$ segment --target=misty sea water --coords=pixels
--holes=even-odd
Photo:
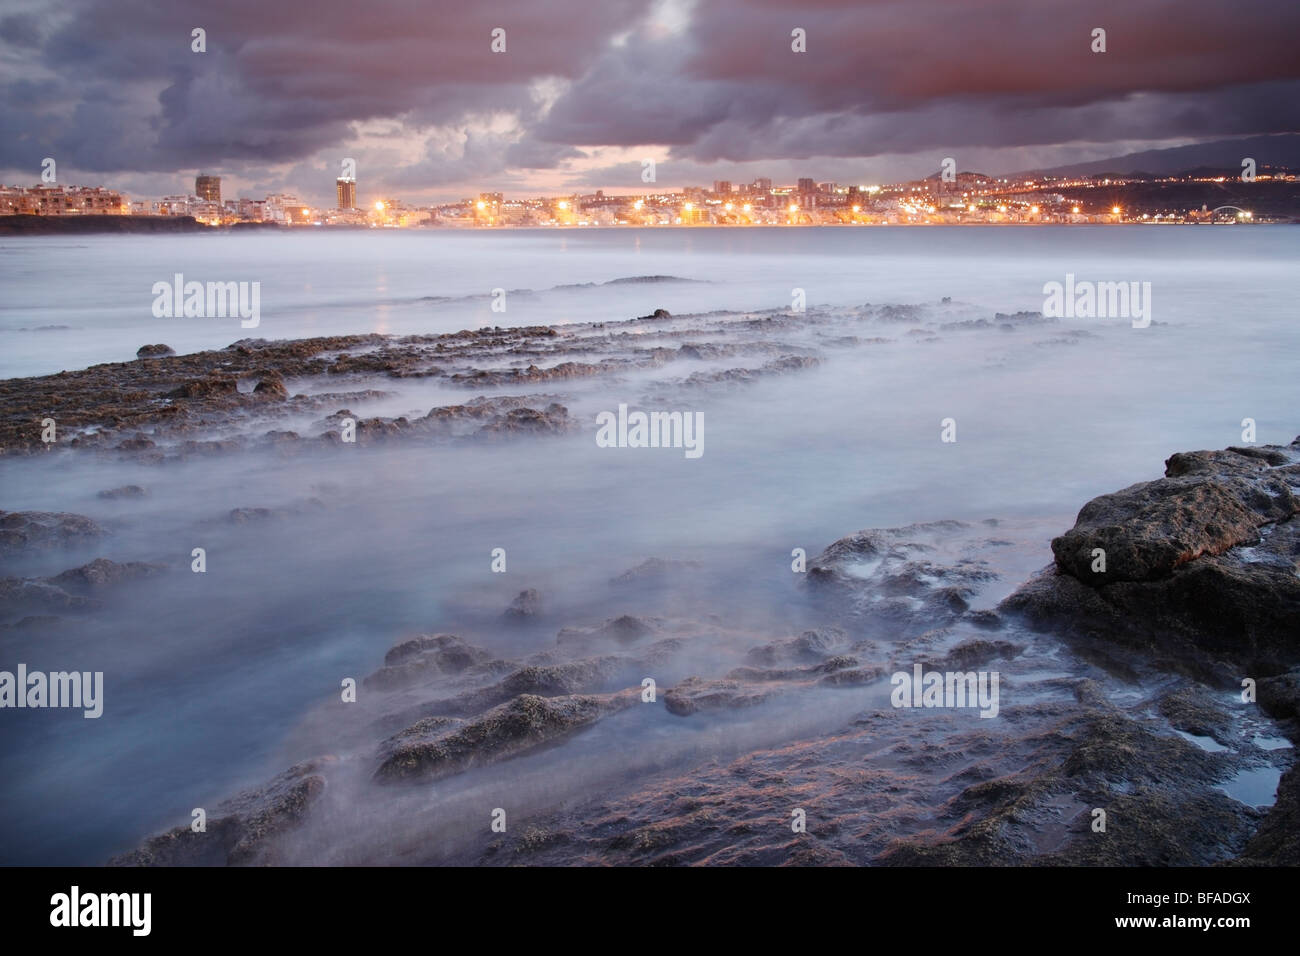
[[[4,509],[84,513],[114,528],[111,549],[60,557],[20,572],[54,574],[105,553],[116,561],[176,559],[201,540],[219,558],[205,576],[178,574],[143,607],[108,613],[48,639],[8,638],[1,664],[106,670],[110,720],[84,721],[79,714],[15,713],[0,743],[0,862],[97,863],[159,828],[188,822],[190,808],[284,767],[284,735],[313,706],[337,693],[339,675],[365,676],[404,632],[482,625],[528,585],[597,618],[621,609],[583,606],[583,588],[652,556],[698,560],[718,576],[719,608],[794,627],[804,623],[781,595],[793,546],[811,554],[854,530],[944,519],[1009,521],[1018,536],[1002,561],[1005,591],[1051,559],[1047,544],[1092,496],[1159,476],[1170,452],[1241,444],[1243,419],[1255,420],[1260,443],[1289,443],[1300,431],[1300,312],[1296,305],[1300,234],[1294,227],[1129,227],[399,231],[0,239],[0,376],[32,376],[133,359],[140,345],[163,342],[180,352],[222,348],[244,337],[279,339],[359,333],[428,334],[478,328],[623,321],[662,308],[676,315],[784,310],[802,288],[810,311],[868,305],[937,306],[945,297],[994,323],[991,332],[946,330],[909,345],[904,321],[878,350],[828,351],[820,367],[698,399],[708,421],[703,457],[602,455],[590,430],[544,442],[400,448],[349,461],[241,456],[165,467],[79,455],[0,459]],[[1151,326],[1134,329],[1126,318],[1075,318],[1030,334],[997,331],[996,313],[1039,312],[1045,283],[1078,280],[1151,282]],[[241,330],[238,319],[154,319],[151,287],[180,273],[188,280],[261,282],[260,326]],[[207,522],[232,508],[289,505],[320,494],[330,509],[286,527],[234,529]],[[438,382],[398,383],[377,415],[460,401]],[[576,391],[572,406],[582,421],[637,394],[637,379]],[[147,503],[104,503],[97,492],[131,482],[150,487]],[[492,547],[511,552],[511,580],[480,584]],[[957,421],[957,443],[939,442],[942,419]],[[492,311],[493,289],[505,289],[506,312]]]

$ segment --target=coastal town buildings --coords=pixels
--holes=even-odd
[[[762,177],[738,186],[726,180],[669,191],[638,194],[608,194],[603,190],[559,196],[522,198],[495,191],[432,206],[412,206],[392,195],[359,202],[355,177],[335,179],[335,208],[318,208],[290,193],[222,200],[220,176],[196,175],[194,194],[135,200],[107,187],[47,185],[0,187],[0,215],[115,215],[191,217],[203,224],[272,223],[286,226],[498,228],[656,226],[832,226],[1183,223],[1262,222],[1279,218],[1255,214],[1240,203],[1189,201],[1162,206],[1147,199],[1140,203],[1126,197],[1160,195],[1159,191],[1216,188],[1231,177],[1198,174],[1164,177],[1046,177],[1009,179],[962,171],[944,180],[937,173],[922,180],[890,184],[843,184],[800,177],[790,186]],[[1298,175],[1289,169],[1261,169],[1256,183],[1295,184]]]
[[[121,215],[130,213],[129,200],[119,192],[101,187],[51,185],[29,187],[11,186],[0,186],[0,215],[44,215],[51,216],[74,215]]]

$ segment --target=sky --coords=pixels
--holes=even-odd
[[[1030,0],[370,0],[0,0],[0,182],[35,185],[45,157],[55,158],[59,183],[111,186],[138,198],[190,192],[198,171],[222,176],[224,198],[286,192],[329,206],[344,159],[355,159],[359,200],[393,196],[414,204],[455,200],[489,190],[519,195],[644,191],[765,177],[869,184],[922,178],[953,156],[960,170],[998,174],[1116,156],[1139,150],[1300,129],[1300,4],[1292,0],[1123,0],[1088,3]],[[655,161],[655,187],[642,183],[644,160]],[[195,28],[205,31],[205,52],[193,50]],[[1105,30],[1105,52],[1093,52],[1097,28]],[[504,53],[491,49],[496,29],[504,30]],[[795,29],[804,31],[805,53],[793,50]]]

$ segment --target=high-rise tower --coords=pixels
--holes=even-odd
[[[347,210],[356,208],[356,180],[351,177],[341,177],[336,180],[337,196],[337,208],[341,210]]]
[[[198,175],[195,181],[195,195],[205,201],[221,203],[221,180],[220,176]]]

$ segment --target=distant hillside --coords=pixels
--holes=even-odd
[[[1273,165],[1300,169],[1300,132],[1274,135],[1258,136],[1137,152],[1117,157],[1044,169],[1022,171],[1006,174],[1013,178],[1047,175],[1054,176],[1089,176],[1108,173],[1127,175],[1142,173],[1165,175],[1200,168],[1240,170],[1242,159],[1248,157],[1255,158],[1258,167]]]

